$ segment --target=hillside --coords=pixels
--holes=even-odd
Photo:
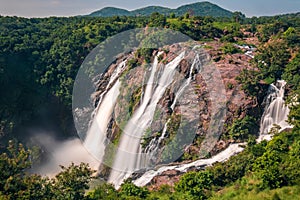
[[[124,9],[109,7],[104,8],[100,10],[94,12],[88,15],[88,16],[95,17],[99,17],[120,16],[148,16],[152,14],[153,12],[157,12],[165,15],[169,15],[173,12],[176,16],[180,16],[186,14],[184,13],[189,13],[196,16],[203,16],[224,17],[231,17],[233,13],[209,2],[199,2],[197,3],[189,4],[181,6],[175,9],[157,6],[150,6],[130,11]]]
[[[168,14],[172,12],[172,9],[164,7],[158,6],[150,6],[146,7],[134,10],[130,12],[133,16],[147,16],[154,12],[157,12],[163,14]]]
[[[96,11],[90,14],[90,16],[94,16],[105,17],[120,15],[121,16],[128,16],[132,14],[128,11],[124,9],[117,8],[111,7],[106,7],[98,11]]]
[[[190,13],[197,16],[205,16],[224,17],[231,17],[233,13],[220,7],[216,5],[209,2],[200,2],[198,3],[190,4],[182,6],[174,10],[176,15],[182,15],[188,12],[192,12]]]

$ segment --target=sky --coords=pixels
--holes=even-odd
[[[176,8],[182,5],[202,1],[200,0],[164,0],[166,1],[158,0],[106,0],[0,0],[0,15],[6,16],[37,17],[60,16],[69,16],[84,15],[108,6],[112,6],[132,10],[151,5],[163,6],[172,8]],[[254,16],[267,16],[279,14],[300,12],[300,0],[207,0],[209,1],[231,11],[240,11],[249,17]]]

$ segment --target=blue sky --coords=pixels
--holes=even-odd
[[[130,10],[151,5],[157,5],[175,8],[181,5],[202,1],[200,0],[168,0],[164,1],[160,0],[110,0],[112,1],[104,0],[0,0],[0,15],[13,15],[27,17],[36,17],[59,16],[70,16],[87,14],[107,6],[113,6]],[[208,0],[211,2],[231,11],[240,11],[250,17],[251,16],[272,15],[285,13],[300,12],[300,0]]]

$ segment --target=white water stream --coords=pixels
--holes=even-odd
[[[239,146],[244,144],[231,144],[228,148],[216,155],[211,158],[207,159],[202,159],[189,163],[185,164],[181,164],[161,167],[156,170],[150,170],[145,173],[139,178],[133,181],[134,184],[138,186],[144,186],[148,184],[154,177],[161,174],[166,171],[171,170],[176,170],[182,172],[186,172],[187,170],[188,169],[193,167],[198,168],[203,168],[203,167],[211,165],[216,162],[223,162],[225,161],[232,156],[242,151],[243,151],[244,148]]]
[[[111,118],[112,113],[119,94],[120,82],[117,80],[115,84],[113,86],[106,94],[103,99],[100,103],[98,107],[97,112],[94,117],[92,124],[88,131],[87,136],[84,142],[84,145],[87,149],[93,156],[100,161],[102,160],[105,151],[106,143],[105,144],[106,138],[106,133],[108,124]]]
[[[265,110],[263,114],[261,119],[260,130],[260,136],[258,140],[259,141],[266,139],[266,140],[270,140],[272,136],[269,133],[272,128],[275,124],[280,126],[280,128],[279,132],[287,128],[292,128],[292,126],[288,124],[287,119],[288,121],[289,108],[285,103],[284,98],[284,94],[286,82],[283,80],[279,80],[274,84],[270,84],[268,94],[265,100],[266,102]]]
[[[133,115],[133,117],[129,120],[127,125],[126,125],[121,138],[112,169],[108,182],[113,183],[116,187],[120,186],[124,179],[128,178],[134,171],[147,167],[149,163],[149,155],[142,153],[141,139],[147,127],[151,124],[156,108],[158,101],[160,100],[168,86],[172,83],[173,77],[176,71],[176,68],[182,59],[184,58],[185,52],[183,52],[178,56],[171,62],[165,66],[161,76],[160,75],[159,80],[155,80],[155,75],[158,70],[158,61],[159,53],[155,58],[152,68],[150,77],[147,84],[141,105]]]

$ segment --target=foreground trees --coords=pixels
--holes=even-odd
[[[0,199],[65,199],[71,200],[72,199],[85,199],[85,190],[89,188],[88,184],[92,178],[93,171],[89,168],[87,164],[81,164],[78,166],[72,164],[68,167],[62,167],[62,171],[53,178],[42,177],[38,175],[31,175],[26,172],[30,166],[30,151],[25,149],[23,145],[10,141],[7,151],[0,155]]]

